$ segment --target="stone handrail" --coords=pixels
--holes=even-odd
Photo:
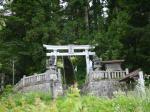
[[[59,72],[53,71],[49,71],[51,72],[47,72],[40,74],[35,74],[31,76],[26,76],[28,77],[24,76],[23,75],[23,79],[22,77],[21,79],[15,86],[15,90],[18,90],[24,87],[37,84],[44,83],[53,79],[54,80],[61,80]]]
[[[102,79],[120,79],[125,77],[127,73],[127,71],[91,71],[90,75],[91,74],[89,77],[89,80],[93,80]]]

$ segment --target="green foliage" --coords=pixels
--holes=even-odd
[[[12,94],[13,92],[13,87],[11,85],[7,85],[4,89],[3,93],[2,91],[2,96],[8,96]]]
[[[7,1],[0,10],[0,63],[1,67],[0,68],[1,72],[5,73],[7,77],[7,83],[11,83],[12,69],[12,60],[15,60],[15,74],[17,74],[16,82],[24,75],[30,75],[36,72],[41,72],[45,71],[45,52],[42,45],[45,44],[55,44],[59,45],[66,44],[91,44],[97,46],[94,50],[99,57],[103,58],[103,60],[114,59],[125,59],[126,61],[125,66],[133,69],[142,68],[145,72],[150,73],[150,51],[149,53],[150,45],[150,37],[149,39],[150,33],[149,14],[149,10],[150,1],[148,0],[135,1],[131,0],[126,1],[118,0],[51,0],[28,0],[24,1],[20,0],[7,0]],[[78,78],[81,84],[82,82],[84,72],[79,70],[80,74]],[[82,67],[81,69],[85,68],[85,65],[81,63],[78,68]],[[67,4],[64,8],[60,2],[63,2]],[[8,14],[9,11],[12,14]]]
[[[96,50],[100,49],[99,50],[97,53],[105,60],[113,59],[117,59],[121,57],[120,54],[123,46],[120,40],[123,38],[124,38],[128,28],[128,24],[127,23],[129,19],[129,16],[127,12],[123,11],[121,12],[119,12],[116,18],[112,19],[111,23],[110,24],[107,32],[105,31],[104,31],[100,33],[100,32],[95,35],[96,39],[94,42],[94,44],[98,45],[97,46]]]
[[[75,61],[76,61],[74,65],[77,66],[77,71],[75,71],[75,73],[77,80],[79,86],[81,86],[85,83],[86,77],[86,66],[85,68],[86,64],[85,66],[86,63],[84,57],[77,57]]]
[[[43,93],[22,93],[12,94],[9,96],[1,96],[0,103],[0,112],[4,112],[8,111],[15,112],[60,112],[149,112],[150,110],[150,91],[148,88],[146,97],[137,97],[136,92],[133,91],[131,95],[131,93],[127,96],[125,96],[125,94],[118,93],[115,97],[111,99],[99,97],[91,96],[80,96],[79,91],[76,87],[71,87],[67,93],[66,96],[60,97],[55,100],[51,100],[51,98],[49,94]]]

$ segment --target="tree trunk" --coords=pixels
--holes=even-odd
[[[70,60],[68,57],[64,57],[64,68],[65,72],[64,76],[65,74],[64,78],[65,76],[65,81],[67,85],[73,85],[75,81],[75,78],[74,69]]]
[[[89,3],[88,5],[88,0],[85,0],[85,4],[84,8],[85,12],[85,25],[87,30],[89,30],[89,18],[88,9]]]
[[[97,24],[97,4],[96,0],[93,0],[93,11],[94,17],[93,15],[94,19],[94,24],[96,31],[98,27]]]

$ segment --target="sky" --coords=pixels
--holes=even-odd
[[[108,17],[107,10],[108,12],[108,8],[104,6],[103,11],[103,15],[101,16]],[[62,1],[64,0],[60,0],[60,5],[64,7],[62,8],[66,8],[68,4],[69,3]],[[89,6],[91,7],[93,3],[91,2],[93,1],[90,1]],[[101,0],[99,1],[102,2]],[[106,2],[105,1],[105,3],[106,3]]]
[[[62,8],[66,8],[68,4],[69,3],[62,1],[64,0],[60,0],[60,5],[64,7]],[[103,9],[103,13],[104,12],[102,16],[107,17],[108,16],[107,13],[108,8],[106,7],[104,7]],[[92,6],[92,1],[89,3],[90,7]],[[2,7],[4,6],[0,5],[0,9],[4,8]],[[5,2],[4,0],[0,0],[0,3],[4,1]],[[10,0],[12,1],[14,0]],[[100,0],[100,1],[101,1],[102,0]]]
[[[0,9],[4,8],[2,6],[2,4],[4,0],[0,0]]]

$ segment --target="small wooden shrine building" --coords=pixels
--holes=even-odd
[[[122,71],[121,64],[121,63],[125,61],[123,60],[110,60],[108,61],[101,61],[101,62],[104,66],[107,72],[108,71]]]

